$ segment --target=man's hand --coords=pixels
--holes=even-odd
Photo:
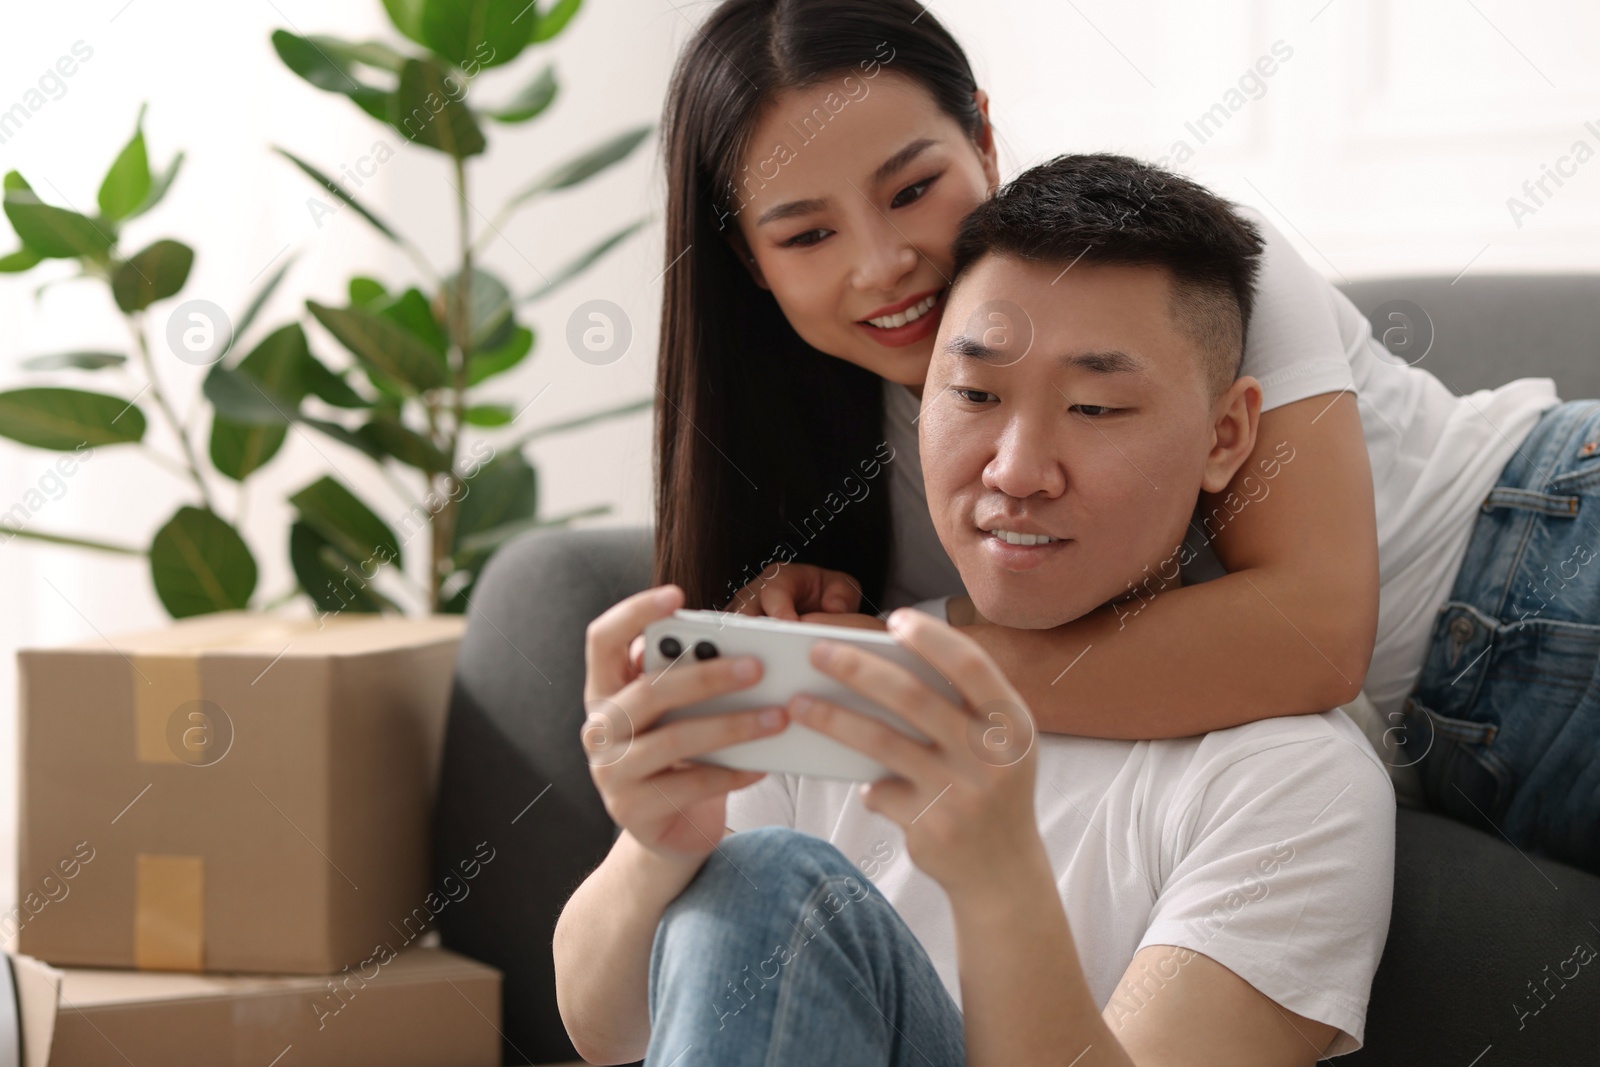
[[[848,613],[857,611],[861,598],[859,584],[848,574],[808,564],[792,563],[774,563],[756,579],[742,588],[726,609],[737,613],[797,621],[804,612]]]
[[[863,806],[895,821],[905,833],[908,855],[955,898],[968,894],[995,895],[996,886],[1007,883],[1003,873],[1026,866],[1031,874],[1045,856],[1034,814],[1034,723],[1022,700],[986,653],[973,640],[922,612],[906,609],[891,614],[888,627],[901,643],[924,657],[949,679],[967,703],[963,708],[950,703],[904,668],[856,646],[823,640],[813,645],[810,662],[851,689],[894,712],[932,740],[923,744],[868,716],[802,693],[788,705],[796,721],[830,736],[886,765],[894,774],[865,787]]]

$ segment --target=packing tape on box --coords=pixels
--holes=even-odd
[[[202,644],[128,655],[134,697],[135,755],[140,763],[178,764],[192,762],[184,758],[190,734],[200,728],[209,744],[211,723],[199,728],[191,719],[204,720],[201,666],[203,652],[271,635],[290,635],[297,631],[277,620],[262,620],[259,626],[249,626],[231,635],[214,635]],[[136,856],[134,923],[134,963],[141,970],[200,971],[204,961],[204,864],[201,856],[140,854]]]
[[[198,856],[138,854],[136,858],[136,877],[134,939],[135,966],[144,970],[200,971],[203,964],[204,937],[203,860]]]

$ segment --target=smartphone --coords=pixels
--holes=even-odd
[[[952,684],[931,663],[886,632],[702,610],[682,610],[645,626],[644,665],[647,673],[670,669],[676,664],[720,656],[753,656],[765,666],[761,680],[754,686],[675,709],[662,716],[660,722],[786,704],[795,694],[804,692],[868,715],[923,743],[929,738],[890,710],[862,696],[812,666],[808,655],[814,642],[821,638],[855,645],[905,668],[939,694],[958,706],[964,702]],[[714,750],[697,760],[740,769],[792,773],[869,782],[892,774],[883,764],[825,735],[793,721],[780,733]]]

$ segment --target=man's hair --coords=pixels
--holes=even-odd
[[[985,255],[1001,255],[1068,267],[1080,262],[1160,266],[1173,277],[1172,313],[1175,323],[1199,345],[1212,399],[1221,394],[1238,376],[1263,242],[1256,227],[1233,210],[1232,205],[1191,180],[1131,158],[1113,154],[1062,155],[1022,173],[966,218],[955,241],[955,278]]]

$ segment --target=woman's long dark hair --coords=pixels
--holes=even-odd
[[[984,124],[973,97],[976,84],[964,52],[941,24],[915,0],[725,0],[689,40],[672,79],[663,120],[668,187],[663,310],[658,359],[656,419],[655,582],[679,584],[691,609],[721,607],[772,562],[807,562],[848,572],[860,583],[867,605],[880,599],[887,575],[891,542],[887,469],[883,469],[882,380],[865,369],[812,348],[795,333],[770,293],[755,284],[728,241],[739,201],[735,178],[761,108],[777,94],[847,73],[861,78],[872,62],[916,81],[976,140]]]

